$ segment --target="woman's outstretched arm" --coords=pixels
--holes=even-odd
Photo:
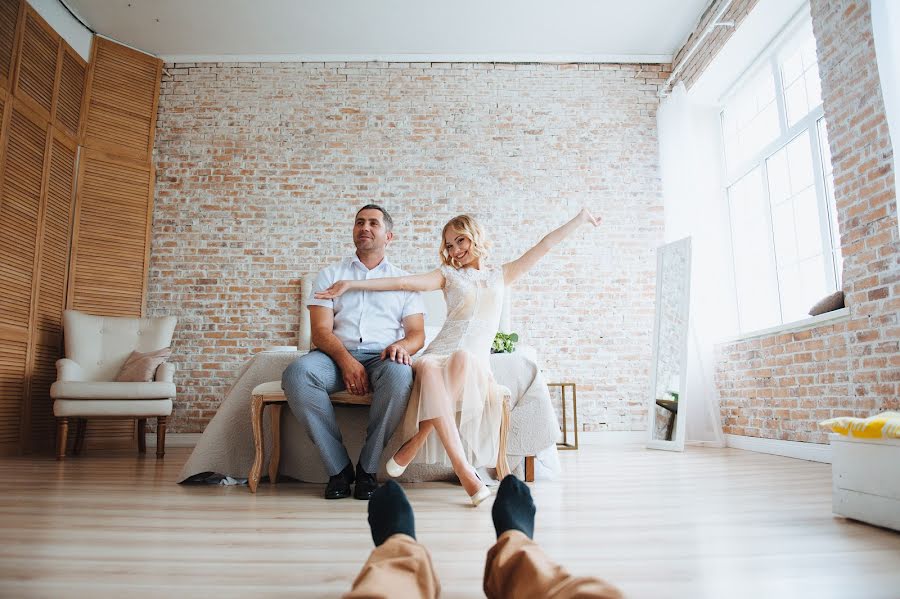
[[[567,237],[583,224],[589,223],[597,227],[601,218],[592,216],[586,208],[582,208],[578,215],[565,224],[549,233],[534,246],[517,259],[503,265],[504,282],[508,285],[526,273],[547,253],[556,245]]]
[[[392,291],[396,290],[409,291],[430,291],[440,289],[444,286],[444,277],[440,270],[435,270],[427,273],[397,277],[378,278],[365,280],[342,280],[335,283],[328,288],[315,294],[315,299],[333,299],[349,291],[357,290],[376,291]]]

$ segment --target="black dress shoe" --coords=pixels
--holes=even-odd
[[[350,485],[354,482],[352,463],[346,466],[340,473],[330,477],[326,487],[324,495],[325,499],[339,499],[348,497],[352,494]]]
[[[376,475],[365,472],[360,465],[357,465],[356,472],[356,483],[353,494],[356,499],[367,500],[371,498],[378,486]]]

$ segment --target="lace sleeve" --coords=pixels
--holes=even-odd
[[[446,264],[442,264],[439,269],[445,280],[445,289],[458,273],[456,269],[451,266]]]

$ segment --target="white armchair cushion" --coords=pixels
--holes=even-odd
[[[51,384],[50,395],[52,399],[73,399],[124,400],[153,399],[173,398],[176,394],[176,388],[173,382],[98,382],[58,381]]]
[[[79,400],[57,399],[53,405],[54,417],[90,417],[107,416],[130,417],[149,417],[168,416],[172,413],[173,403],[171,399],[140,400],[126,401],[94,400]]]

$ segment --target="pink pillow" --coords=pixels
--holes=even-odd
[[[116,378],[116,382],[149,382],[153,380],[156,371],[159,366],[166,361],[172,351],[167,347],[155,351],[144,353],[133,351],[126,360],[119,372]]]

